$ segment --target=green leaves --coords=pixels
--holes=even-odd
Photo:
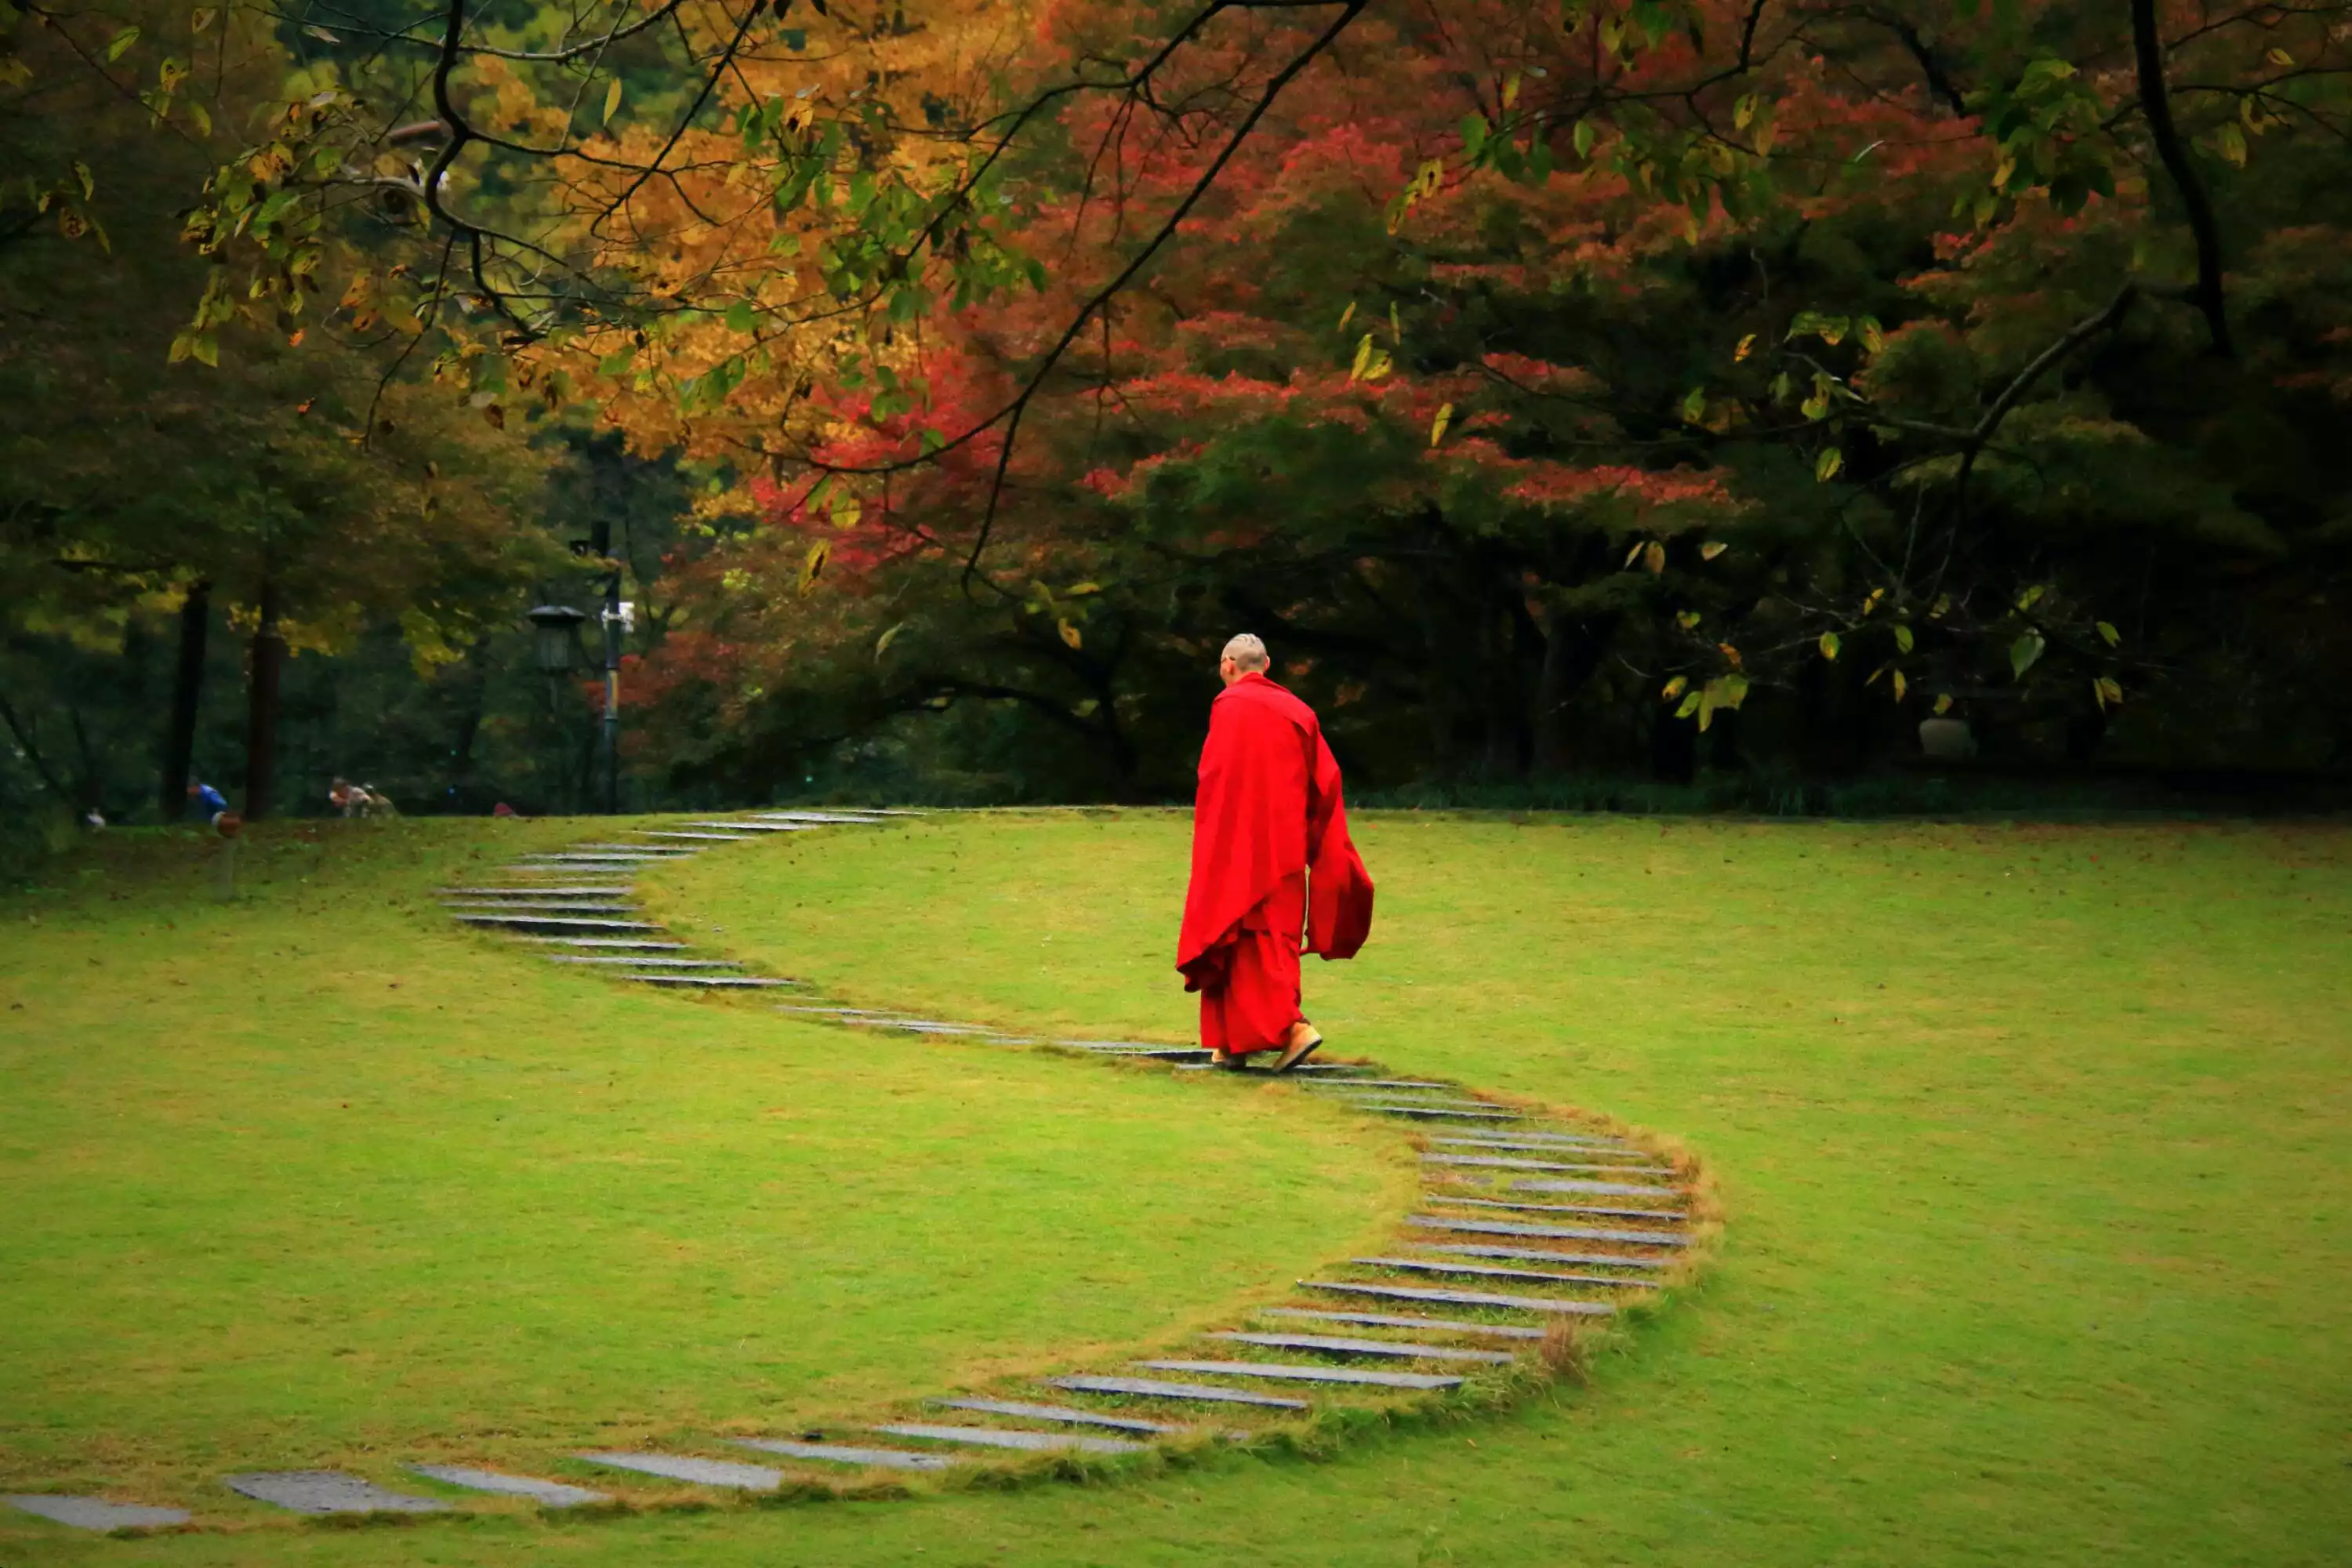
[[[1843,465],[1843,454],[1839,448],[1830,447],[1822,451],[1817,458],[1814,468],[1814,476],[1817,482],[1826,482],[1841,471]]]
[[[102,49],[103,59],[110,64],[119,61],[138,41],[141,36],[141,29],[135,26],[121,27]]]
[[[1842,647],[1842,638],[1835,631],[1823,631],[1819,639],[1818,646],[1823,659],[1834,662],[1839,656]]]
[[[803,560],[798,581],[798,594],[804,597],[813,592],[829,561],[831,547],[830,542],[820,539],[811,546]]]
[[[2040,630],[2028,630],[2014,641],[2010,649],[2010,660],[2014,678],[2021,679],[2029,669],[2040,659],[2046,647],[2045,639]]]

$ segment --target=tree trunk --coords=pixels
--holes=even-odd
[[[185,814],[185,788],[194,769],[193,748],[199,710],[209,626],[209,582],[198,581],[188,587],[180,614],[180,632],[174,683],[161,768],[158,804],[164,823],[179,821]]]
[[[261,588],[257,626],[250,644],[250,677],[244,816],[250,821],[263,819],[271,810],[280,672],[286,647],[278,625],[278,591],[274,581],[265,579]]]

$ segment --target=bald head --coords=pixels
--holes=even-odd
[[[1224,647],[1221,655],[1219,672],[1223,683],[1230,686],[1248,673],[1264,673],[1270,666],[1270,658],[1263,641],[1253,634],[1242,633],[1232,637]]]

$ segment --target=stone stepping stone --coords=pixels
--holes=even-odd
[[[1473,1110],[1450,1106],[1430,1105],[1414,1103],[1350,1100],[1344,1102],[1359,1110],[1403,1117],[1454,1121],[1510,1121],[1521,1119],[1518,1113],[1489,1109]]]
[[[931,1471],[947,1469],[959,1461],[954,1457],[910,1452],[905,1450],[762,1438],[732,1439],[744,1447],[800,1459],[858,1467]]]
[[[451,1505],[434,1499],[394,1491],[347,1473],[324,1470],[299,1471],[250,1473],[224,1477],[225,1485],[240,1495],[294,1512],[319,1515],[377,1512],[446,1512]]]
[[[798,986],[803,983],[793,979],[770,977],[724,976],[652,973],[618,973],[614,979],[666,986],[711,990],[725,989],[753,989]]]
[[[1358,1258],[1349,1260],[1360,1266],[1444,1275],[1533,1282],[1584,1285],[1654,1289],[1659,1288],[1654,1281],[1619,1277],[1505,1268],[1409,1258]]]
[[[1616,1309],[1611,1304],[1482,1291],[1332,1281],[1300,1280],[1297,1285],[1305,1289],[1390,1300],[1527,1310],[1551,1314],[1600,1317],[1612,1315]]]
[[[706,828],[721,828],[742,834],[765,833],[787,833],[812,830],[814,825],[793,823],[789,824],[748,820],[695,822],[685,825],[690,827]]]
[[[1647,1160],[1652,1157],[1638,1150],[1615,1148],[1604,1145],[1582,1145],[1564,1146],[1552,1142],[1514,1137],[1433,1136],[1428,1141],[1432,1145],[1506,1151],[1575,1153],[1590,1157],[1620,1156],[1628,1160]]]
[[[1014,1430],[963,1426],[909,1423],[880,1426],[873,1430],[887,1435],[936,1441],[1032,1451],[1076,1451],[1097,1454],[1124,1454],[1144,1451],[1147,1446],[1133,1441],[1046,1431]]]
[[[1427,1252],[1447,1256],[1657,1270],[1670,1267],[1666,1260],[1611,1255],[1564,1253],[1538,1248],[1498,1246],[1418,1244]]]
[[[626,903],[606,903],[582,901],[532,901],[516,900],[509,902],[444,902],[444,911],[455,916],[472,914],[549,914],[595,917],[626,917],[642,913],[636,906]]]
[[[1204,1337],[1283,1350],[1319,1351],[1328,1353],[1391,1357],[1399,1359],[1477,1362],[1486,1363],[1508,1363],[1515,1359],[1510,1353],[1453,1348],[1391,1341],[1305,1334],[1283,1334],[1218,1331]]]
[[[673,852],[647,847],[618,847],[607,850],[556,852],[523,857],[518,863],[523,867],[541,870],[586,863],[625,864],[653,861],[672,858]]]
[[[1475,1335],[1528,1341],[1541,1341],[1547,1333],[1543,1329],[1517,1325],[1496,1324],[1471,1320],[1443,1319],[1422,1316],[1303,1309],[1263,1309],[1258,1315],[1418,1331],[1442,1331]]]
[[[687,857],[700,853],[699,849],[665,846],[607,842],[594,842],[577,845],[570,851],[555,852],[562,857],[592,856],[604,854],[632,857],[651,857],[672,858]]]
[[[689,944],[681,942],[643,940],[564,937],[542,935],[518,934],[516,941],[532,942],[577,949],[591,949],[626,952],[678,952],[687,950]]]
[[[1282,1077],[1306,1079],[1319,1078],[1343,1084],[1351,1084],[1357,1081],[1340,1076],[1366,1069],[1351,1064],[1306,1062],[1296,1066]],[[1179,1062],[1173,1070],[1191,1072],[1215,1070],[1208,1061]],[[1245,1068],[1240,1070],[1268,1078],[1276,1076],[1269,1069]]]
[[[769,1468],[730,1461],[639,1452],[587,1452],[574,1456],[589,1463],[698,1485],[732,1489],[772,1491],[781,1488],[783,1473]]]
[[[741,968],[736,961],[641,957],[625,955],[547,954],[548,961],[563,963],[600,965],[617,965],[671,970],[726,970]]]
[[[1458,1387],[1464,1379],[1454,1375],[1373,1371],[1308,1364],[1207,1361],[1152,1360],[1135,1363],[1147,1369],[1248,1377],[1271,1380],[1376,1386],[1424,1391]]]
[[[1563,1240],[1597,1240],[1653,1247],[1687,1247],[1689,1238],[1666,1233],[1590,1227],[1524,1225],[1433,1215],[1414,1215],[1406,1223],[1416,1226],[1453,1233]]]
[[[1454,1085],[1429,1080],[1380,1079],[1350,1079],[1331,1086],[1342,1089],[1454,1089]]]
[[[668,840],[683,840],[726,843],[753,842],[751,835],[733,832],[657,830],[633,829],[646,837]]]
[[[1507,1132],[1484,1133],[1465,1131],[1449,1138],[1445,1142],[1467,1144],[1489,1144],[1533,1142],[1580,1150],[1587,1149],[1633,1152],[1633,1146],[1622,1141],[1596,1135],[1558,1133],[1536,1129],[1513,1129]]]
[[[756,814],[761,820],[820,825],[873,825],[880,821],[880,815],[872,813],[850,814],[813,811],[783,811],[780,812],[764,812]]]
[[[1046,1385],[1071,1391],[1157,1398],[1190,1402],[1221,1403],[1302,1411],[1311,1408],[1307,1402],[1221,1386],[1121,1376],[1076,1375],[1043,1379]]]
[[[187,1510],[171,1508],[116,1503],[97,1498],[52,1494],[0,1495],[0,1502],[63,1525],[96,1531],[170,1527],[186,1523],[192,1517]]]
[[[447,1485],[482,1492],[528,1498],[548,1508],[572,1507],[609,1500],[608,1494],[562,1483],[459,1466],[412,1464],[407,1467],[414,1473]]]
[[[1519,1180],[1510,1184],[1511,1190],[1554,1194],[1568,1194],[1630,1197],[1677,1198],[1683,1195],[1678,1189],[1664,1186],[1580,1180]],[[1662,1217],[1683,1218],[1679,1211],[1659,1211]]]
[[[633,889],[625,885],[615,886],[549,888],[538,886],[480,888],[447,888],[437,889],[437,894],[444,898],[516,900],[626,898]]]
[[[458,914],[453,918],[460,923],[488,928],[540,931],[651,931],[663,930],[660,925],[649,922],[603,918],[577,917],[540,914]]]
[[[1689,1217],[1685,1211],[1530,1203],[1454,1196],[1446,1194],[1432,1194],[1431,1200],[1454,1206],[1468,1206],[1510,1212],[1572,1215],[1584,1216],[1681,1222]],[[1669,1232],[1634,1232],[1645,1237],[1667,1237]],[[1686,1241],[1678,1237],[1673,1239],[1673,1245],[1687,1245]]]
[[[1181,1426],[1131,1417],[1113,1416],[1072,1406],[973,1398],[938,1398],[928,1402],[938,1406],[1013,1416],[1098,1426],[1156,1436],[1182,1431]]]
[[[1482,1169],[1536,1172],[1635,1173],[1654,1170],[1665,1176],[1673,1173],[1664,1167],[1628,1167],[1583,1163],[1551,1163],[1505,1156],[1469,1155],[1447,1153],[1423,1153],[1421,1160],[1424,1163]],[[1635,1190],[1664,1192],[1668,1189],[1640,1188]]]

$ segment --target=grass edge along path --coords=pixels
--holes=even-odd
[[[605,1514],[714,1501],[730,1492],[777,1499],[884,1500],[930,1488],[1001,1488],[1045,1479],[1098,1479],[1195,1463],[1206,1445],[1323,1454],[1354,1436],[1500,1410],[1585,1360],[1592,1336],[1691,1279],[1720,1230],[1715,1192],[1696,1161],[1597,1119],[1475,1094],[1449,1080],[1394,1078],[1371,1063],[1325,1062],[1280,1084],[1204,1072],[1206,1053],[1143,1042],[1024,1037],[978,1026],[797,999],[782,1009],[845,1029],[908,1031],[968,1045],[1043,1049],[1106,1060],[1118,1070],[1192,1073],[1201,1087],[1319,1100],[1408,1131],[1423,1177],[1421,1198],[1394,1242],[1316,1270],[1286,1306],[1265,1306],[1232,1328],[1183,1335],[1176,1352],[1120,1365],[908,1400],[849,1433],[712,1434],[721,1451],[579,1451],[541,1478],[465,1466],[404,1470],[438,1485],[402,1491],[336,1471],[233,1476],[227,1484],[255,1500],[349,1522],[401,1520],[461,1508],[460,1496]],[[676,940],[694,921],[677,910],[656,921],[635,904],[633,877],[730,842],[877,823],[877,817],[791,812],[661,824],[526,857],[483,885],[443,890],[454,919],[587,965],[615,982],[773,996],[793,984]],[[132,1533],[197,1527],[157,1513],[108,1513],[121,1499],[18,1500],[67,1523]]]

